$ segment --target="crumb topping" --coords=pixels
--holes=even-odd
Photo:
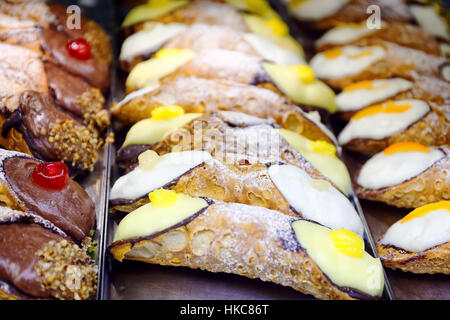
[[[52,241],[48,242],[45,247],[37,252],[38,260],[35,266],[35,271],[40,278],[43,291],[50,291],[53,296],[58,299],[70,299],[81,300],[88,299],[95,295],[97,290],[97,267],[87,254],[85,250],[66,240],[58,241]]]

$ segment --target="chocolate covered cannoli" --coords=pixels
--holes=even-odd
[[[364,251],[364,241],[357,235],[343,229],[333,231],[315,223],[297,219],[269,209],[232,203],[214,202],[208,199],[190,197],[186,195],[160,190],[150,194],[152,202],[141,207],[127,215],[119,224],[114,240],[109,249],[116,260],[136,260],[163,265],[184,266],[216,272],[232,273],[288,286],[306,294],[311,294],[318,298],[327,299],[375,298],[381,295],[384,285],[381,263]]]
[[[421,274],[425,273],[432,274],[437,273],[450,274],[450,201],[442,201],[423,206],[416,209],[390,227],[377,244],[377,249],[384,266],[393,269],[399,269],[403,271]]]
[[[95,208],[94,204],[88,195],[78,184],[68,177],[67,167],[62,163],[51,163],[47,165],[43,162],[26,154],[0,149],[0,171],[1,203],[12,209],[31,213],[53,224],[73,240],[79,242],[84,240],[95,226]]]
[[[339,143],[346,148],[365,154],[374,154],[384,149],[391,144],[398,142],[414,142],[429,146],[439,146],[449,144],[449,136],[450,124],[446,113],[448,110],[448,105],[438,106],[421,100],[410,99],[406,100],[398,100],[388,101],[384,103],[367,107],[361,110],[352,116],[350,121],[340,133],[338,137]]]
[[[420,144],[409,142],[400,142],[392,145],[368,160],[356,175],[355,180],[355,192],[360,198],[382,202],[399,207],[416,208],[437,201],[448,200],[450,196],[450,181],[447,173],[450,168],[450,155],[448,147],[427,147]]]
[[[97,159],[97,151],[104,143],[102,132],[109,123],[109,114],[104,108],[104,99],[99,90],[91,87],[83,80],[67,73],[53,64],[48,62],[43,63],[40,54],[28,49],[18,46],[6,44],[0,44],[0,67],[1,71],[0,80],[2,87],[0,91],[0,118],[2,133],[0,140],[3,147],[27,153],[41,159],[50,161],[62,160],[74,167],[74,173],[92,169]]]
[[[0,300],[57,299],[90,299],[96,294],[97,272],[95,265],[84,249],[75,244],[67,235],[49,222],[32,214],[1,206],[0,214]]]
[[[400,77],[409,80],[414,80],[421,76],[434,77],[443,81],[450,81],[445,72],[449,61],[442,57],[433,56],[420,51],[400,46],[396,44],[379,40],[376,45],[368,46],[348,46],[338,47],[316,54],[311,61],[311,66],[314,70],[317,77],[323,80],[330,86],[341,89],[356,82],[365,80],[384,79],[394,77]]]
[[[39,48],[49,60],[75,76],[82,78],[90,84],[104,92],[109,88],[109,65],[112,59],[112,55],[109,42],[109,38],[102,28],[93,21],[81,14],[78,27],[73,28],[68,25],[73,17],[68,14],[65,6],[58,4],[48,4],[43,1],[34,1],[30,3],[26,1],[3,1],[0,5],[0,13],[25,23],[33,21],[36,25],[24,30],[16,28],[16,33],[22,32],[27,33],[20,37],[16,35],[19,41],[15,43],[20,45],[27,34],[34,31],[33,40],[41,42]],[[14,38],[10,38],[4,40],[11,43]]]
[[[96,293],[97,274],[94,262],[87,254],[87,249],[92,245],[90,237],[95,229],[96,220],[95,205],[86,192],[75,182],[69,178],[69,171],[66,165],[60,162],[45,163],[26,154],[0,149],[0,299],[91,299]]]

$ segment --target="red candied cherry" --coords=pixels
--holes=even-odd
[[[89,44],[87,40],[83,38],[78,38],[68,42],[66,45],[66,48],[70,56],[76,59],[81,60],[88,60],[92,57],[90,44]]]
[[[46,163],[41,163],[36,166],[33,171],[32,175],[32,179],[35,184],[43,188],[47,189],[58,190],[62,190],[67,185],[69,177],[69,170],[66,164],[59,162],[50,162]]]

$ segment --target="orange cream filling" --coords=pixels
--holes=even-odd
[[[367,56],[372,54],[372,51],[370,50],[367,50],[363,51],[359,53],[351,55],[350,58],[355,59],[361,58],[362,57]]]
[[[429,153],[430,149],[423,145],[417,143],[409,142],[400,142],[391,145],[382,152],[387,155],[388,155],[401,152],[411,152],[415,151],[420,152],[424,152]]]
[[[412,106],[408,104],[402,105],[398,105],[394,103],[396,102],[390,101],[383,105],[376,105],[365,108],[355,114],[352,118],[352,119],[356,120],[376,114],[381,113],[402,113],[407,111],[412,108]]]
[[[327,59],[333,59],[338,58],[341,54],[342,56],[342,49],[340,48],[335,48],[333,49],[328,50],[324,53],[324,57]]]
[[[402,219],[400,223],[404,223],[413,219],[421,217],[431,212],[439,210],[446,210],[450,212],[450,201],[440,201],[440,202],[428,204],[424,206],[418,208],[414,210],[407,215]]]
[[[345,92],[349,92],[359,90],[373,90],[374,88],[372,81],[362,81],[350,85],[344,88],[343,91]]]

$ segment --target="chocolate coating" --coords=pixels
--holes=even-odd
[[[43,28],[41,31],[43,37],[44,43],[43,42],[44,47],[52,56],[59,65],[69,72],[75,75],[83,78],[89,83],[104,92],[108,89],[109,83],[109,68],[107,64],[100,63],[93,58],[86,60],[79,60],[71,57],[66,49],[66,45],[72,38],[65,34],[56,30]]]
[[[83,111],[81,107],[76,101],[82,96],[82,94],[92,89],[92,87],[80,78],[72,75],[52,63],[46,62],[44,66],[47,76],[49,89],[50,89],[55,99],[56,103],[66,110],[77,116],[83,116]]]
[[[37,252],[44,247],[44,245],[50,241],[61,241],[61,237],[37,225],[29,224],[11,224],[7,225],[0,225],[0,280],[9,282],[24,293],[35,297],[46,298],[50,298],[50,293],[41,291],[41,283],[34,269],[34,267],[38,259]]]
[[[38,186],[32,181],[32,173],[39,161],[33,159],[17,157],[12,157],[4,160],[3,165],[6,179],[11,189],[28,210],[48,220],[61,229],[77,241],[83,240],[95,226],[95,205],[83,188],[71,179],[62,191],[44,189]]]
[[[41,159],[52,160],[57,160],[58,156],[54,147],[48,140],[47,133],[49,132],[51,124],[59,121],[72,119],[70,116],[56,108],[52,100],[47,95],[32,91],[28,91],[21,94],[19,108],[8,117],[4,125],[3,136],[5,136],[12,127],[16,128],[22,134],[34,156]]]

